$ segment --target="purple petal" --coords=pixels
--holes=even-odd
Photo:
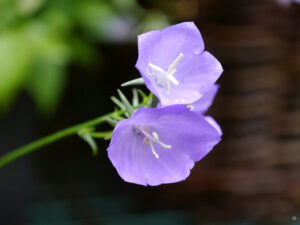
[[[171,183],[180,181],[185,179],[190,173],[191,168],[193,168],[195,162],[203,158],[220,140],[220,136],[214,127],[209,124],[204,117],[188,110],[184,105],[175,105],[158,109],[156,108],[151,109],[141,108],[129,119],[123,121],[116,126],[108,151],[109,157],[119,174],[125,181],[145,185],[158,185],[164,183]],[[137,127],[146,127],[150,132],[156,132],[160,141],[166,145],[171,145],[170,149],[164,147],[153,141],[154,149],[160,158],[156,158],[152,151],[149,143],[145,143],[145,135],[138,132]]]
[[[221,137],[223,133],[222,134],[222,130],[218,123],[210,116],[205,116],[206,121],[210,123],[216,130]]]
[[[197,101],[210,87],[219,77],[223,70],[221,65],[216,58],[204,50],[204,44],[201,35],[199,31],[193,22],[185,22],[166,28],[161,31],[153,31],[138,36],[139,56],[136,65],[142,76],[146,85],[160,100],[162,105],[183,104],[191,103]],[[166,72],[170,66],[180,55],[182,53],[182,58],[177,62],[176,71],[173,75],[178,82],[169,82],[168,86],[165,81],[169,79],[158,78],[157,72],[152,76],[153,68],[149,64],[155,65]]]
[[[213,102],[214,99],[218,91],[219,87],[219,85],[214,84],[199,100],[189,105],[192,110],[193,111],[200,114],[205,114]]]

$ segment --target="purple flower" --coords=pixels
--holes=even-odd
[[[162,108],[140,108],[133,114],[131,118],[119,122],[113,131],[113,135],[108,150],[108,156],[121,177],[128,182],[144,185],[159,185],[165,183],[171,183],[183,180],[189,176],[190,172],[194,165],[194,162],[201,160],[220,140],[220,135],[214,127],[210,125],[204,117],[191,111],[185,105],[175,105]]]
[[[223,70],[221,65],[216,58],[206,51],[204,51],[204,44],[201,35],[199,31],[193,22],[186,22],[165,28],[161,31],[157,30],[145,33],[138,36],[138,50],[139,56],[135,67],[140,71],[146,85],[159,99],[162,105],[183,104],[191,103],[197,101],[213,84],[219,77]]]

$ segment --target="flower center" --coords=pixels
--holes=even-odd
[[[160,142],[159,137],[157,133],[153,131],[150,135],[150,133],[149,129],[146,127],[138,127],[138,130],[145,136],[143,140],[144,145],[145,144],[149,144],[152,152],[155,157],[158,158],[159,158],[159,156],[156,151],[154,147],[154,143],[156,143],[160,145],[162,147],[166,149],[171,149],[172,146],[170,145],[164,144],[161,140]]]
[[[166,71],[160,67],[149,62],[148,65],[150,67],[151,71],[150,72],[148,68],[145,73],[149,76],[154,76],[155,83],[159,86],[166,88],[167,88],[167,93],[169,93],[171,88],[170,83],[171,81],[174,85],[178,85],[179,83],[177,79],[174,76],[177,70],[176,68],[178,64],[183,57],[184,56],[183,53],[180,53],[177,57],[170,65],[168,68],[168,70]]]

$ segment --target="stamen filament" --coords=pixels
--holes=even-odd
[[[157,80],[156,78],[156,83],[159,85],[166,85],[167,87],[167,91],[169,94],[170,90],[170,81],[175,85],[179,85],[179,81],[174,77],[174,75],[177,71],[176,67],[184,55],[182,54],[184,53],[180,53],[174,61],[172,62],[167,71],[166,71],[160,67],[155,65],[150,62],[148,64],[152,71],[150,72],[147,68],[147,71],[146,69],[147,75],[152,76],[156,75],[159,76]]]
[[[154,138],[155,142],[156,142],[164,148],[169,149],[171,149],[171,145],[164,144],[164,143],[159,140],[158,135],[156,132],[152,132],[152,134]]]
[[[167,73],[168,73],[173,70],[176,69],[177,66],[180,61],[183,57],[184,56],[183,53],[180,53],[177,57],[171,64],[168,69]]]
[[[156,158],[159,158],[159,155],[157,154],[153,145],[153,143],[151,140],[149,143],[150,145],[150,149],[151,147],[152,152]]]
[[[159,158],[159,156],[156,151],[154,147],[154,142],[158,144],[162,147],[166,149],[171,149],[172,146],[164,143],[158,139],[160,138],[156,132],[152,132],[152,135],[150,135],[148,130],[147,129],[147,128],[140,127],[139,129],[145,136],[144,140],[143,141],[144,144],[149,144],[152,152],[155,157],[158,158]]]
[[[151,63],[149,63],[148,66],[154,71],[156,71],[162,74],[165,74],[166,73],[162,68]]]

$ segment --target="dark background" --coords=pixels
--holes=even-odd
[[[224,67],[224,72],[218,82],[221,87],[209,114],[215,117],[223,129],[223,140],[206,158],[196,164],[188,179],[180,183],[151,187],[146,187],[126,183],[120,178],[107,157],[106,150],[108,142],[98,140],[99,155],[94,158],[88,145],[82,140],[75,136],[60,141],[22,158],[0,170],[0,224],[56,225],[99,224],[206,224],[210,225],[225,224],[289,224],[300,224],[300,53],[300,5],[266,0],[196,0],[98,1],[90,0],[83,2],[74,0],[58,1],[27,0],[23,1],[0,1],[0,133],[0,151],[1,155],[40,137],[111,111],[114,107],[110,99],[123,82],[138,77],[138,72],[134,67],[137,57],[136,34],[184,21],[194,21],[201,31],[207,50],[217,57]],[[129,89],[124,89],[125,93],[130,94]],[[33,30],[33,36],[27,34]]]

